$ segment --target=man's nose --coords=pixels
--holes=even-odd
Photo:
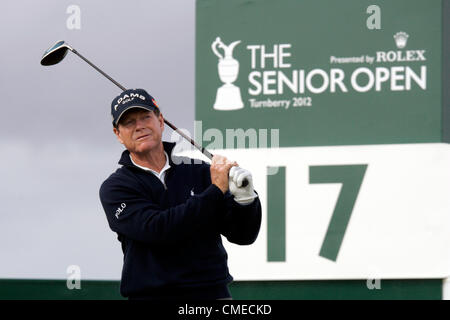
[[[139,130],[145,128],[145,123],[144,119],[136,119],[136,130]]]

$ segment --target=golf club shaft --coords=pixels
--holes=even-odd
[[[187,140],[195,147],[211,160],[212,160],[213,154],[212,154],[206,149],[200,146],[192,139],[186,135],[167,120],[165,119],[164,118],[164,122],[175,131],[180,135]]]
[[[108,75],[96,66],[83,56],[74,49],[72,48],[70,48],[70,50],[82,59],[96,70],[107,78],[117,86],[123,91],[124,91],[127,89],[124,87]]]
[[[212,160],[213,155],[206,149],[200,146],[192,139],[186,135],[175,126],[171,123],[168,120],[164,119],[164,122],[171,128],[187,140],[195,147],[211,160]],[[123,91],[127,89],[124,87],[104,72],[87,59],[75,50],[76,49],[70,48],[70,50],[82,59],[100,73],[107,78],[117,86]]]

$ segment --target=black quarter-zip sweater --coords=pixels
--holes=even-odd
[[[220,239],[222,234],[230,242],[241,245],[248,245],[254,242],[259,232],[261,221],[261,206],[258,197],[250,205],[239,205],[228,191],[224,195],[219,188],[211,183],[210,165],[204,162],[196,163],[191,158],[171,156],[175,143],[163,142],[164,148],[169,156],[170,169],[166,170],[165,185],[154,175],[137,167],[131,162],[129,152],[124,151],[119,162],[122,167],[118,169],[100,186],[100,197],[110,228],[118,234],[118,239],[121,243],[124,259],[120,291],[123,296],[131,298],[162,299],[216,299],[229,297],[228,285],[233,279],[228,270],[227,263],[227,254]]]

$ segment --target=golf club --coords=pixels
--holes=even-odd
[[[100,73],[107,78],[123,91],[127,89],[124,87],[100,69],[64,41],[60,40],[55,43],[55,44],[45,51],[43,56],[41,60],[41,65],[48,66],[57,64],[63,60],[67,54],[68,50],[74,53]],[[197,144],[195,141],[186,135],[175,126],[166,119],[163,121],[171,128],[188,141],[195,147],[211,160],[212,160],[213,155],[206,149]],[[242,183],[242,187],[248,186],[248,181],[245,179]]]

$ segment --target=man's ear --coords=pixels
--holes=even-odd
[[[121,144],[125,144],[124,143],[120,135],[120,132],[118,128],[115,127],[114,126],[113,131],[116,136],[118,140]]]
[[[158,121],[159,119],[161,131],[165,130],[164,129],[165,123],[164,124],[164,119],[162,113],[160,113],[158,119],[159,117]]]

